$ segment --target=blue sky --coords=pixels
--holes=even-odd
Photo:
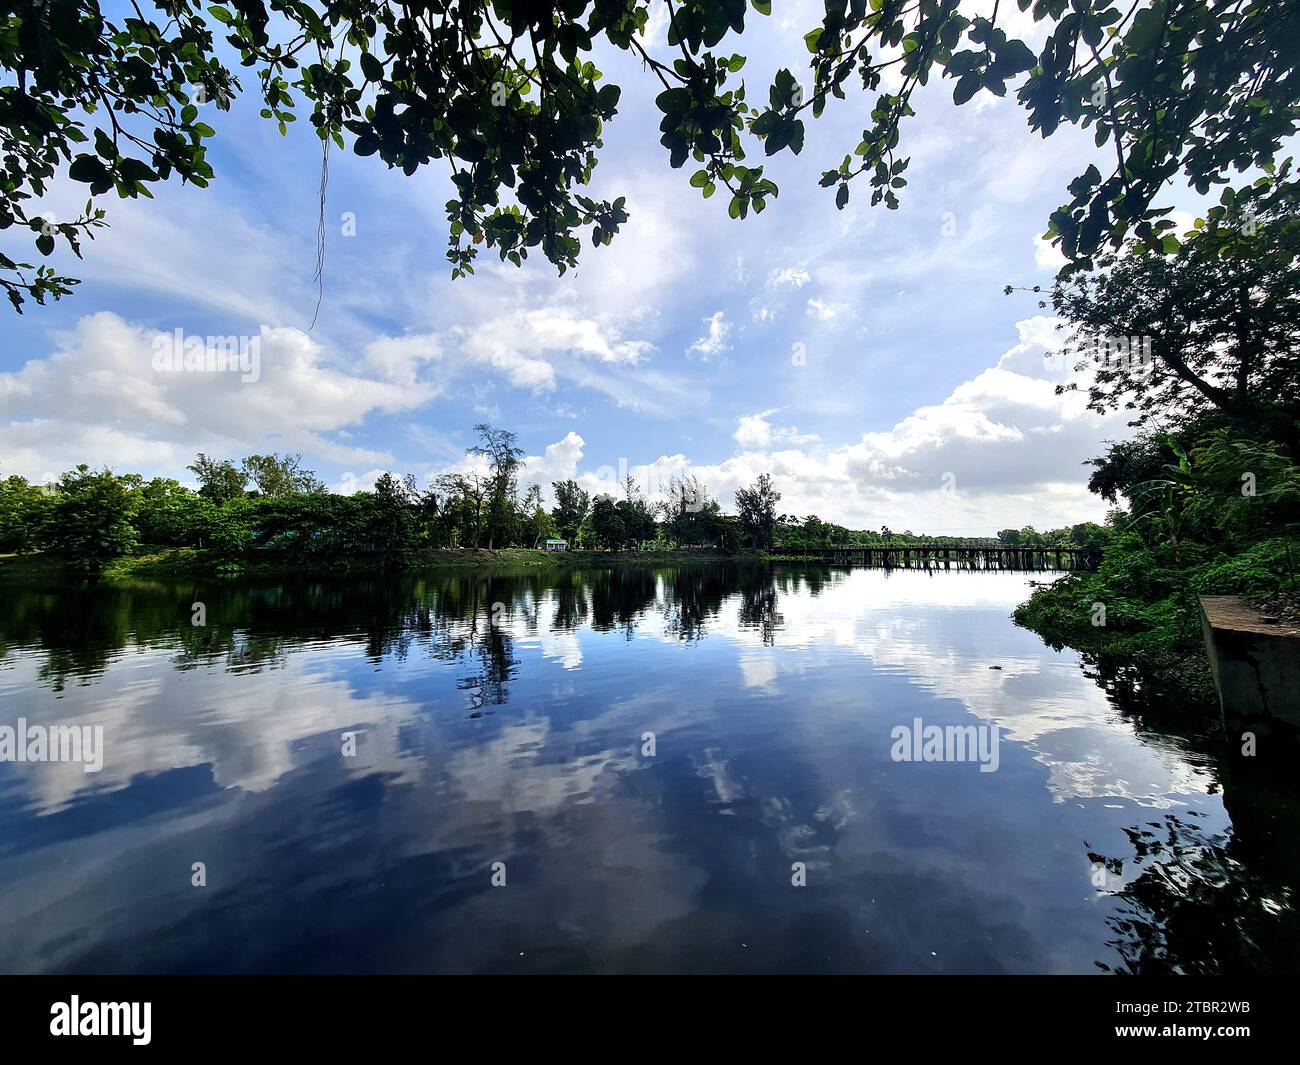
[[[1099,418],[1052,391],[1062,372],[1045,359],[1053,331],[1030,295],[1002,296],[1003,284],[1049,283],[1055,256],[1037,240],[1070,179],[1102,156],[1087,132],[1064,127],[1046,142],[1031,132],[1013,97],[951,105],[952,82],[938,79],[919,94],[901,149],[913,157],[900,211],[869,207],[865,184],[842,213],[816,179],[856,144],[871,101],[853,95],[810,126],[804,153],[767,162],[782,192],[762,215],[729,220],[724,196],[704,202],[658,142],[654,78],[623,53],[599,54],[595,61],[623,90],[619,116],[607,127],[594,192],[626,196],[632,220],[609,248],[584,248],[580,269],[559,279],[540,255],[520,269],[484,258],[475,277],[452,282],[444,256],[449,182],[437,165],[411,178],[338,150],[329,161],[325,303],[311,332],[320,147],[304,119],[283,139],[250,97],[203,118],[218,130],[209,153],[218,178],[208,190],[169,185],[148,201],[107,203],[111,227],[85,248],[84,262],[56,256],[54,264],[85,279],[73,298],[5,319],[0,348],[0,472],[42,478],[81,462],[178,477],[197,451],[235,459],[257,450],[299,451],[336,491],[365,487],[385,468],[425,478],[462,463],[478,420],[514,429],[530,458],[525,481],[574,476],[598,490],[626,465],[653,490],[672,472],[690,468],[731,508],[734,488],[770,471],[783,495],[781,509],[853,525],[976,535],[1030,523],[1042,528],[1103,515],[1104,505],[1086,493],[1083,461],[1125,431],[1122,417]],[[762,96],[779,66],[804,70],[803,34],[818,22],[819,4],[776,2],[771,19],[752,17],[742,43],[747,85]],[[153,372],[152,338],[181,329],[186,335],[259,337],[260,378]],[[83,202],[85,191],[63,184],[43,206],[54,219]],[[1025,14],[1003,16],[1034,45],[1042,39]],[[1191,195],[1171,189],[1169,201],[1190,211]]]

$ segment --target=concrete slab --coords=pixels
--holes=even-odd
[[[1202,596],[1200,600],[1203,634],[1219,697],[1225,728],[1232,738],[1247,730],[1266,735],[1273,732],[1300,733],[1300,624],[1261,613],[1237,596]]]

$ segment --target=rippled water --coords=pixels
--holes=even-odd
[[[1008,619],[1028,591],[1025,574],[698,567],[262,583],[246,581],[0,590],[0,723],[103,725],[104,765],[96,774],[76,764],[0,763],[0,967],[7,971],[839,971],[887,972],[1194,971],[1297,968],[1297,809],[1291,786],[1234,773],[1204,721],[1174,725],[1112,702],[1072,652],[1056,653]],[[892,729],[923,724],[999,726],[997,771],[966,761],[894,761]],[[192,603],[205,604],[206,626],[192,626]]]

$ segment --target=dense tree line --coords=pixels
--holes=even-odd
[[[45,551],[94,573],[119,556],[152,549],[197,548],[230,561],[276,555],[288,561],[368,559],[395,566],[414,563],[428,549],[534,547],[551,538],[564,539],[569,547],[602,551],[704,549],[725,553],[760,550],[798,554],[801,549],[839,544],[995,544],[993,538],[941,538],[902,533],[851,530],[811,515],[801,517],[778,512],[780,497],[767,473],[735,494],[737,513],[727,513],[695,475],[673,475],[658,501],[647,500],[631,475],[622,483],[618,498],[606,493],[591,494],[572,479],[552,483],[554,506],[547,510],[539,484],[522,485],[523,453],[512,432],[480,423],[468,470],[441,475],[422,491],[411,476],[380,475],[372,490],[332,494],[297,455],[250,455],[239,464],[200,453],[188,468],[199,483],[195,491],[173,480],[78,467],[49,486],[34,485],[15,475],[0,481],[0,553]],[[1079,528],[1042,535],[1044,545],[1083,543]]]

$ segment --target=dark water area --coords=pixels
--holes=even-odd
[[[0,587],[0,727],[100,726],[102,769],[72,762],[0,761],[0,970],[8,972],[1244,972],[1300,970],[1296,778],[1243,768],[1204,717],[1116,701],[1071,651],[1054,651],[1008,616],[1029,593],[1027,573],[703,566],[280,581],[220,580],[99,587]],[[919,736],[932,727],[989,743],[926,758]]]

